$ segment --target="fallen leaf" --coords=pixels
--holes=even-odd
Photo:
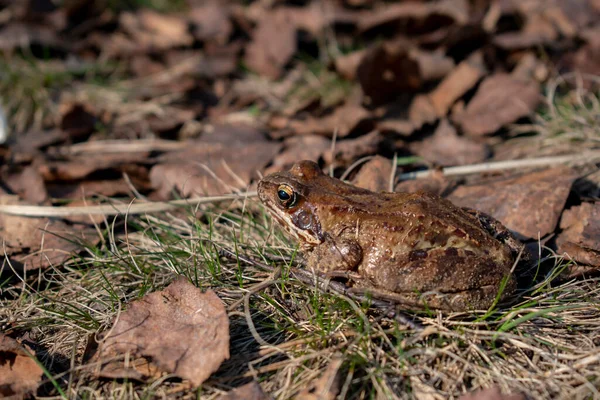
[[[84,248],[80,243],[93,244],[99,242],[98,234],[94,229],[81,225],[68,225],[62,221],[45,218],[32,218],[0,214],[0,240],[3,244],[3,254],[9,257],[11,264],[4,263],[0,271],[11,271],[11,265],[15,273],[20,274],[24,271],[47,268],[52,265],[59,265],[72,257],[75,252]],[[15,196],[1,196],[0,204],[19,204]]]
[[[6,185],[23,200],[30,204],[42,204],[48,199],[48,193],[43,178],[36,167],[30,165],[24,168],[20,173],[7,176],[4,180]]]
[[[300,160],[309,160],[317,162],[327,150],[331,149],[331,140],[319,135],[304,135],[300,136],[293,136],[285,140],[283,144],[283,148],[282,152],[275,156],[271,165],[264,173],[268,174],[275,172],[287,170],[295,163]]]
[[[61,115],[60,128],[65,131],[70,139],[77,142],[86,140],[95,130],[98,120],[94,112],[89,105],[78,103],[70,103],[66,104],[61,104],[59,111]]]
[[[494,386],[494,387],[483,389],[466,394],[462,395],[458,400],[524,400],[526,399],[524,395],[519,393],[513,394],[503,394],[498,387]]]
[[[408,112],[408,117],[414,130],[417,129],[421,129],[425,125],[434,123],[438,118],[438,114],[429,96],[427,95],[419,94],[414,97],[410,105]]]
[[[228,7],[222,5],[215,1],[210,1],[200,4],[195,4],[189,12],[188,19],[192,27],[192,33],[197,40],[208,42],[215,42],[221,44],[226,43],[233,31],[233,26],[229,14]]]
[[[198,386],[217,370],[223,361],[229,358],[229,321],[223,304],[217,295],[209,290],[204,293],[181,276],[163,291],[151,293],[131,303],[126,311],[120,314],[102,341],[97,355],[100,361],[128,354],[138,357],[150,358],[151,363],[166,373],[170,373],[191,381],[194,386]],[[122,365],[123,373],[127,374],[127,366]],[[115,369],[111,369],[111,375],[115,377]]]
[[[319,117],[315,117],[309,116],[303,119],[299,118],[287,119],[272,119],[270,124],[273,129],[287,129],[298,135],[311,135],[313,134],[333,137],[334,132],[338,138],[343,138],[356,131],[368,131],[372,129],[371,113],[360,105],[350,103],[345,104],[345,105],[335,108],[332,113]]]
[[[384,139],[380,132],[376,131],[373,131],[369,133],[353,139],[342,140],[337,142],[333,151],[328,151],[324,153],[323,157],[327,165],[333,165],[336,167],[347,167],[354,161],[366,155],[372,155],[377,153]]]
[[[298,394],[294,399],[301,400],[335,400],[340,390],[340,369],[343,363],[343,357],[339,354],[335,354],[323,374],[317,380],[310,383],[302,390]]]
[[[576,52],[566,54],[563,58],[563,63],[571,70],[586,74],[596,75],[600,74],[600,39],[589,43],[575,51]],[[591,84],[584,79],[583,85],[589,86]]]
[[[381,156],[377,155],[362,166],[357,174],[352,181],[353,185],[370,190],[375,192],[388,191],[390,190],[390,181],[392,174],[392,161]]]
[[[152,187],[156,190],[159,197],[165,199],[171,198],[174,190],[178,192],[185,197],[222,194],[245,188],[281,149],[281,143],[269,142],[261,131],[247,127],[221,125],[201,135],[199,139],[188,141],[186,149],[167,153],[158,158],[158,164],[151,168],[149,175]]]
[[[39,166],[38,170],[46,182],[57,181],[74,181],[83,179],[88,177],[94,173],[101,171],[106,174],[111,173],[120,174],[127,171],[127,169],[147,162],[149,157],[149,152],[143,151],[138,152],[116,153],[102,153],[88,154],[80,156],[74,156],[64,161],[51,161]]]
[[[496,218],[508,228],[523,238],[536,240],[554,231],[576,175],[573,171],[567,168],[554,168],[528,174],[515,178],[473,186],[460,186],[447,198],[460,207],[467,207],[482,211]]]
[[[187,46],[192,44],[193,38],[188,31],[187,22],[183,19],[176,16],[162,14],[149,9],[141,9],[136,12],[124,12],[120,15],[119,22],[120,27],[133,38],[135,45],[135,49],[132,54],[141,52],[165,50],[173,47],[182,46]]]
[[[356,78],[358,66],[360,65],[360,63],[366,52],[364,49],[356,51],[337,57],[334,61],[336,70],[343,78],[347,80],[352,81]]]
[[[66,42],[59,38],[54,29],[38,25],[32,25],[14,22],[0,29],[0,50],[6,52],[10,52],[18,48],[27,49],[34,44],[65,51],[68,47]]]
[[[49,146],[64,142],[68,137],[67,133],[57,128],[58,129],[46,130],[31,130],[18,135],[16,138],[16,143],[13,148],[15,152],[21,152],[32,153],[36,150],[42,149]]]
[[[583,203],[579,206],[576,206],[564,211],[560,223],[561,233],[556,240],[558,250],[558,254],[567,254],[567,256],[575,261],[591,265],[596,267],[600,267],[600,203]]]
[[[466,134],[477,136],[492,134],[501,128],[533,113],[541,100],[539,83],[532,80],[524,80],[505,74],[499,73],[486,78],[479,87],[475,95],[468,104],[463,113],[455,116],[455,120]]]
[[[458,64],[456,68],[450,72],[428,96],[437,117],[442,117],[446,115],[453,104],[469,90],[474,87],[481,78],[486,74],[487,70],[481,52],[477,52],[467,59]]]
[[[0,397],[4,398],[19,399],[28,398],[33,395],[41,383],[41,379],[43,376],[43,371],[36,361],[28,355],[34,352],[25,345],[22,345],[10,337],[0,334]]]
[[[413,92],[420,88],[426,82],[442,78],[455,66],[453,61],[439,52],[427,52],[415,49],[411,43],[403,39],[384,42],[368,50],[362,59],[357,70],[357,76],[364,94],[369,98],[372,105],[378,105],[395,99],[401,92]]]
[[[384,28],[385,26],[394,25],[397,31],[407,34],[415,35],[421,33],[437,29],[442,26],[453,24],[461,25],[467,23],[469,16],[469,5],[467,1],[463,0],[443,0],[435,3],[415,2],[404,2],[397,4],[391,4],[368,14],[358,22],[358,29],[363,32]]]
[[[426,160],[435,165],[444,166],[465,165],[479,163],[487,159],[490,154],[490,150],[485,143],[477,142],[471,138],[459,136],[450,122],[446,119],[442,119],[439,124],[433,135],[421,141],[417,141],[410,144],[409,149]]]
[[[518,31],[502,33],[493,38],[493,43],[497,46],[505,50],[520,50],[550,44],[558,38],[558,33],[553,24],[542,15],[538,14],[528,15],[524,28]]]
[[[268,400],[272,398],[264,393],[260,385],[255,381],[246,384],[232,390],[222,395],[217,398],[219,400]]]
[[[296,27],[292,22],[292,18],[286,10],[282,9],[264,13],[259,21],[257,26],[253,33],[251,42],[247,45],[244,60],[248,67],[258,73],[273,79],[277,79],[282,74],[282,69],[290,60],[295,53],[297,48],[296,39]]]

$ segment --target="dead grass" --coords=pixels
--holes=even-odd
[[[271,261],[273,254],[294,258],[295,248],[272,227],[261,206],[249,201],[244,205],[234,202],[228,207],[203,206],[198,219],[192,210],[159,216],[129,217],[126,235],[121,219],[102,227],[106,242],[101,248],[91,248],[63,266],[56,266],[15,285],[3,285],[0,323],[14,333],[27,333],[55,385],[46,386],[48,394],[61,396],[56,387],[60,387],[66,397],[133,398],[173,396],[211,398],[254,377],[274,398],[290,398],[323,373],[335,355],[343,355],[342,398],[410,398],[414,397],[455,398],[474,388],[497,385],[507,392],[521,391],[535,398],[587,398],[600,396],[600,278],[567,282],[556,286],[548,280],[520,294],[518,303],[489,312],[443,314],[435,312],[407,312],[417,328],[407,326],[345,296],[322,292],[289,276],[289,264]],[[175,379],[163,378],[145,384],[95,379],[92,366],[82,361],[88,337],[110,327],[113,318],[133,300],[167,285],[177,275],[184,275],[201,288],[213,288],[230,308],[232,356],[213,377],[195,392]],[[269,271],[219,256],[219,249],[230,249],[283,270],[274,280]],[[556,257],[555,269],[565,263]],[[250,296],[246,308],[244,296]]]

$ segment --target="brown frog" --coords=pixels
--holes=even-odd
[[[275,219],[293,236],[298,239],[306,256],[307,267],[325,273],[348,272],[356,286],[375,290],[410,306],[460,311],[470,309],[486,309],[492,304],[504,280],[503,296],[513,293],[515,282],[511,269],[521,246],[500,223],[490,217],[457,207],[447,200],[430,193],[376,193],[350,185],[324,174],[315,162],[301,161],[286,172],[275,173],[265,177],[258,183],[258,195]]]

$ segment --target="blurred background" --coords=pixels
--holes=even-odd
[[[359,159],[379,155],[408,171],[425,167],[441,167],[578,151],[598,144],[598,110],[597,85],[600,66],[600,2],[593,0],[556,1],[466,0],[412,1],[345,0],[282,1],[132,0],[0,1],[0,92],[4,144],[0,153],[7,190],[37,204],[52,198],[131,195],[130,180],[140,193],[159,199],[170,198],[174,190],[182,195],[223,193],[243,189],[262,174],[289,167],[295,160],[311,159],[339,174]],[[414,190],[413,184],[398,189]]]

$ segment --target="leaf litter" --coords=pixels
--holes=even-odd
[[[3,261],[0,322],[8,338],[32,337],[48,356],[39,360],[56,379],[51,387],[33,382],[25,391],[57,396],[63,374],[51,360],[73,360],[68,382],[77,382],[71,395],[81,395],[84,385],[99,397],[112,397],[115,392],[195,397],[192,387],[202,384],[202,395],[259,398],[323,397],[450,398],[571,397],[598,396],[598,293],[594,267],[598,267],[597,157],[566,168],[531,167],[454,176],[445,175],[447,168],[525,159],[535,164],[537,157],[576,154],[598,150],[598,26],[600,6],[592,0],[507,2],[450,0],[394,3],[376,1],[308,2],[177,1],[168,5],[152,0],[144,8],[122,1],[105,8],[90,0],[59,4],[43,0],[34,2],[0,2],[1,59],[0,94],[12,136],[0,150],[2,189],[4,203],[51,206],[83,213],[77,204],[93,205],[117,217],[81,215],[64,219],[2,215]],[[301,280],[244,262],[220,258],[224,249],[273,264],[294,256],[294,244],[283,239],[251,198],[214,206],[204,200],[192,208],[156,207],[151,201],[224,194],[249,191],[262,175],[286,168],[300,159],[313,159],[332,174],[373,190],[431,191],[492,214],[527,241],[541,262],[533,287],[522,289],[515,304],[473,316],[411,312],[411,323],[334,294],[319,291]],[[195,314],[185,315],[181,330],[173,323],[132,336],[127,348],[115,336],[144,316],[172,318],[203,290],[231,310],[212,326]],[[178,369],[182,349],[201,350],[172,335],[201,329],[221,329],[217,338],[232,348],[207,352],[215,361],[204,370]],[[85,348],[100,331],[121,362],[103,370],[104,376],[134,378],[145,383],[99,378]],[[430,177],[411,181],[399,178],[428,167]],[[159,215],[125,215],[157,209],[170,211]],[[558,272],[580,280],[553,281]],[[178,286],[190,299],[172,292]],[[179,274],[187,277],[168,286]],[[161,349],[174,349],[167,358]]]

